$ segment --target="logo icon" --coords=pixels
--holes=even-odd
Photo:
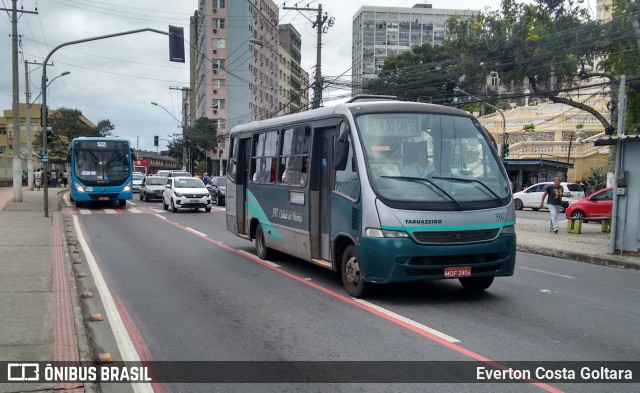
[[[39,363],[8,363],[7,368],[8,373],[8,377],[7,381],[39,381]]]

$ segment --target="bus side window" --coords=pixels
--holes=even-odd
[[[347,158],[345,162],[348,163],[343,170],[336,170],[335,174],[334,191],[340,194],[344,195],[353,200],[358,200],[360,193],[360,184],[354,152],[353,146],[349,146]]]

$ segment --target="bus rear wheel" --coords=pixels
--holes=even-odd
[[[348,294],[353,297],[358,298],[366,296],[370,291],[372,284],[365,282],[362,275],[362,271],[360,263],[359,253],[355,246],[349,245],[345,250],[342,257],[341,270],[343,285]]]
[[[118,203],[120,207],[125,207],[126,205],[126,200],[118,200]]]
[[[477,292],[485,290],[490,287],[494,280],[494,277],[468,277],[464,278],[459,278],[460,282],[465,289],[472,291]]]
[[[261,225],[258,225],[256,229],[255,242],[256,251],[259,258],[264,260],[268,258],[270,254],[270,249],[266,246],[264,237],[264,233]]]

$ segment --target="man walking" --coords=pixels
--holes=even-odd
[[[555,176],[553,185],[547,186],[543,194],[542,199],[540,204],[540,208],[542,208],[544,204],[544,199],[548,196],[547,200],[547,204],[551,217],[549,226],[549,230],[558,233],[558,212],[560,209],[562,203],[563,189],[561,185],[561,178]]]

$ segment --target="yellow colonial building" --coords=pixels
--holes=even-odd
[[[594,141],[604,136],[604,127],[592,114],[568,105],[544,101],[526,102],[524,106],[517,106],[513,103],[511,109],[503,110],[506,126],[499,112],[479,117],[480,121],[498,142],[502,141],[503,129],[509,146],[509,155],[505,160],[505,165],[516,188],[544,181],[550,181],[557,176],[562,177],[564,181],[575,182],[583,180],[591,176],[593,168],[600,168],[606,173],[609,156],[609,146],[595,146]],[[562,94],[568,98],[583,103],[596,109],[606,118],[610,119],[610,111],[607,107],[610,97],[609,86],[590,87]],[[598,78],[592,78],[582,84],[585,86],[597,84],[605,81]]]

